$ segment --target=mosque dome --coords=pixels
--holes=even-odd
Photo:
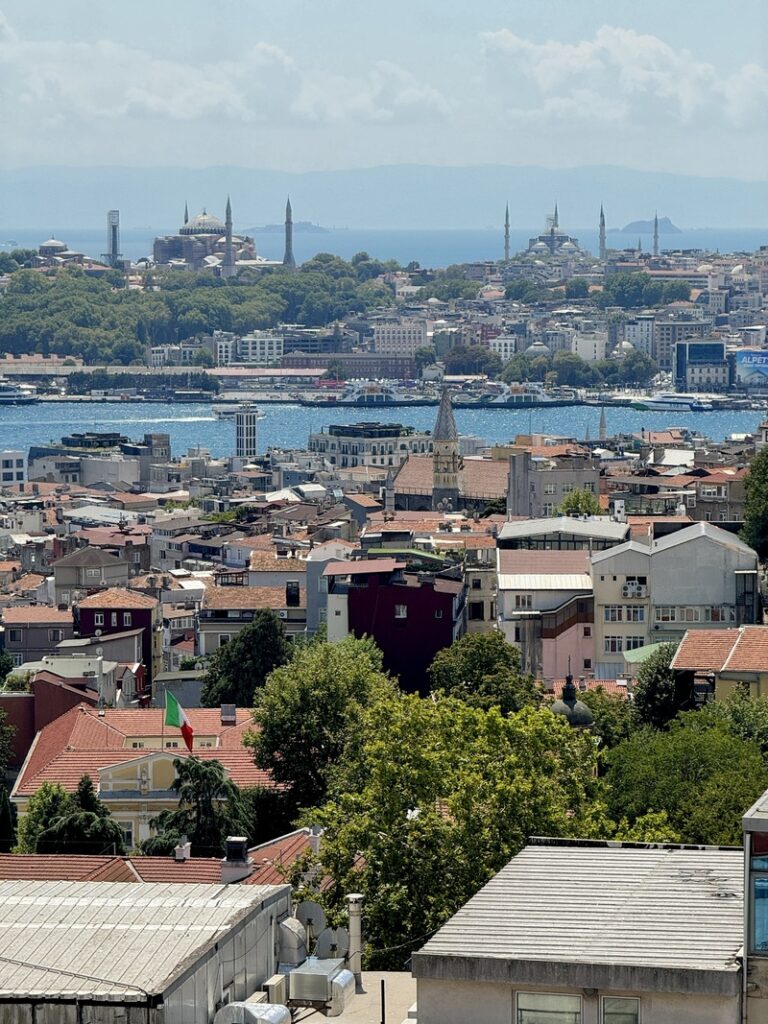
[[[63,251],[68,248],[67,243],[64,242],[53,237],[41,243],[39,248],[43,248],[58,249]]]
[[[550,356],[551,354],[550,349],[541,341],[536,341],[527,348],[525,350],[524,355],[527,357]]]
[[[569,240],[560,245],[560,251],[571,252],[577,251],[577,246]]]
[[[594,717],[588,706],[576,698],[576,689],[570,674],[566,679],[561,698],[551,705],[551,713],[564,716],[571,727],[589,729],[594,723]]]
[[[731,276],[734,277],[741,276],[745,274],[745,269],[743,264],[738,264],[734,266],[730,272]]]
[[[623,357],[635,351],[635,347],[632,343],[625,339],[618,343],[614,351],[618,357]]]
[[[207,213],[205,209],[201,213],[191,218],[181,227],[179,233],[183,235],[210,235],[223,236],[226,232],[226,226],[220,219],[213,215]]]
[[[538,241],[532,246],[531,251],[534,252],[549,252],[549,247],[546,243],[542,241]]]
[[[696,272],[701,274],[706,273],[711,273],[714,269],[712,264],[706,262],[701,264],[697,267]]]

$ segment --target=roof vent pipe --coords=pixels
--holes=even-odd
[[[361,970],[362,936],[362,904],[364,897],[361,893],[351,893],[345,897],[348,909],[350,951],[348,957],[348,965],[354,976],[356,993],[363,993]]]

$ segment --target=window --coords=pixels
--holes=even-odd
[[[585,625],[583,628],[583,638],[590,638],[592,635],[592,625]]]
[[[131,746],[135,749],[143,749],[144,747],[144,742],[142,741],[132,741]]]
[[[592,670],[592,658],[584,658],[583,661],[583,666],[584,670]]]
[[[635,650],[641,647],[645,644],[645,637],[641,636],[629,636],[624,638],[624,649],[627,651]]]
[[[515,594],[515,609],[532,609],[532,594]]]
[[[111,615],[111,625],[113,626],[117,626],[117,621],[118,619],[117,612],[112,612]]]
[[[635,584],[639,586],[647,586],[647,576],[643,575],[639,576],[629,576],[629,575],[625,577],[625,582],[628,584]]]
[[[94,626],[104,626],[104,614],[98,612],[94,614]]]
[[[434,618],[437,619],[442,619],[443,615],[443,613],[442,609],[436,609],[434,613]]]
[[[473,602],[469,602],[468,609],[468,617],[470,621],[482,621],[484,617],[484,605],[482,601],[475,601]]]
[[[603,997],[602,1004],[602,1024],[639,1024],[639,999],[627,997]]]
[[[556,492],[556,485],[553,483],[544,483],[543,493],[546,495],[554,495]]]
[[[624,638],[620,636],[604,636],[604,653],[621,653],[624,648]]]
[[[518,992],[517,997],[517,1011],[516,1024],[581,1024],[581,996],[524,992]]]
[[[219,647],[223,646],[230,641],[232,635],[228,634],[219,634]]]
[[[101,577],[101,570],[98,568],[86,568],[86,577],[93,579],[93,578],[100,579]]]
[[[395,619],[406,620],[408,611],[407,605],[403,604],[396,604],[394,608],[394,615]]]
[[[12,628],[8,630],[8,639],[10,643],[22,643],[22,630],[17,628]]]
[[[48,638],[50,642],[60,642],[63,638],[63,630],[58,628],[48,629]]]
[[[133,847],[133,823],[131,822],[118,821],[118,825],[122,832],[123,840],[126,850],[130,851]]]
[[[624,610],[625,617],[625,621],[630,622],[645,622],[645,608],[641,606],[626,606]]]
[[[123,612],[123,625],[130,627],[132,623],[132,612]]]
[[[176,741],[166,741],[165,743],[165,747],[168,748],[178,748],[178,742]]]
[[[476,590],[480,590],[482,586],[482,580],[479,578],[473,578],[471,582],[471,587]]]
[[[542,507],[542,513],[543,517],[549,517],[553,516],[554,512],[554,505],[551,503],[545,503]]]
[[[604,611],[604,622],[620,622],[624,620],[623,612],[624,612],[623,606],[617,605],[619,606],[605,606]]]

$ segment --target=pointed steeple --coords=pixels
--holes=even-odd
[[[510,227],[509,206],[507,201],[505,213],[504,232],[504,257],[505,263],[508,263],[510,259]]]
[[[230,198],[228,194],[227,198],[225,216],[225,248],[224,259],[221,272],[223,277],[233,277],[236,273],[235,259],[233,239],[232,216],[232,211]]]
[[[603,262],[606,258],[607,253],[606,236],[606,230],[604,210],[602,203],[601,202],[599,221],[599,259]]]
[[[437,418],[433,434],[433,441],[458,441],[459,436],[455,422],[449,388],[444,387],[442,391],[440,404]]]
[[[637,247],[637,253],[640,254],[642,253],[642,245],[641,238],[642,237],[638,236]]]
[[[607,425],[606,420],[605,407],[601,406],[598,435],[600,442],[605,442],[607,435]]]
[[[183,222],[186,226],[189,220],[188,208],[188,204],[186,200],[185,201],[184,214],[184,218]]]
[[[658,216],[656,211],[654,217],[653,242],[653,255],[658,257],[659,253],[659,241],[658,220]]]
[[[292,209],[289,195],[287,198],[285,214],[285,245],[283,261],[283,265],[294,269],[296,265],[293,249],[293,232]]]
[[[559,228],[559,224],[558,205],[556,201],[554,209],[553,224],[553,229],[558,230]]]

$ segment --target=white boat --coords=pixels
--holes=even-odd
[[[710,411],[713,407],[712,402],[699,395],[673,392],[662,392],[638,399],[631,404],[633,408],[651,411],[686,412],[693,412]]]
[[[393,405],[398,405],[423,402],[418,394],[406,389],[398,387],[390,381],[360,380],[353,380],[339,397],[336,404],[368,406]]]
[[[547,391],[538,383],[522,383],[518,384],[505,385],[503,389],[499,394],[488,396],[481,396],[481,403],[493,406],[515,407],[534,406],[563,403],[564,397]],[[571,394],[569,400],[574,400]]]
[[[37,395],[33,389],[27,386],[19,386],[3,378],[0,378],[0,405],[26,405],[35,403],[39,400]]]
[[[214,405],[212,410],[216,419],[233,419],[242,405],[235,403],[221,405]],[[257,410],[257,419],[263,419],[266,415],[262,412]]]

